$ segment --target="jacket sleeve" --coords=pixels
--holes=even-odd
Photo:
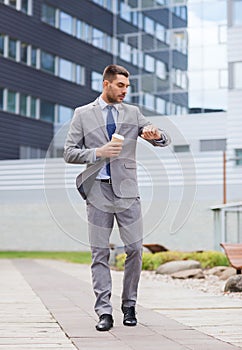
[[[144,140],[152,144],[153,146],[164,147],[168,146],[171,142],[170,136],[163,130],[159,128],[159,130],[161,133],[161,139],[159,140]],[[151,125],[151,122],[150,122],[144,117],[140,111],[138,113],[139,137],[142,133],[144,127],[148,125]]]
[[[170,136],[163,130],[159,128],[158,128],[161,133],[161,139],[159,140],[145,140],[149,142],[154,146],[163,147],[164,147],[168,146],[171,142]]]
[[[95,163],[96,159],[96,153],[95,148],[91,149],[85,149],[84,144],[84,133],[82,125],[82,121],[80,117],[80,110],[77,108],[74,113],[67,136],[65,143],[63,156],[65,161],[68,163],[82,164]]]

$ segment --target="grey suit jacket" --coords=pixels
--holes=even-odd
[[[122,151],[118,157],[111,158],[111,160],[102,158],[96,159],[94,150],[110,141],[108,136],[101,109],[97,98],[95,101],[87,105],[79,107],[75,110],[74,114],[66,140],[64,151],[64,158],[67,163],[87,164],[87,169],[77,177],[77,187],[85,200],[89,191],[99,171],[107,161],[110,161],[110,165],[112,177],[112,184],[113,190],[116,196],[122,198],[134,198],[138,196],[138,192],[135,155],[136,155],[136,147],[137,139],[142,133],[143,128],[151,123],[141,114],[140,109],[135,106],[122,103],[119,106],[119,114],[115,132],[124,136],[124,142]],[[162,130],[162,141],[149,140],[149,142],[155,146],[167,146],[170,142],[169,136]]]

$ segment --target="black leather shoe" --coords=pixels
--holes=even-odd
[[[108,314],[104,314],[100,316],[98,324],[96,325],[96,329],[99,331],[109,331],[113,326],[113,319],[112,315]]]
[[[137,324],[137,320],[135,316],[135,308],[134,306],[130,307],[126,307],[122,306],[122,310],[124,315],[123,320],[123,324],[126,326],[136,326]]]

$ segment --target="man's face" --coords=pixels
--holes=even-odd
[[[103,96],[105,99],[107,103],[121,103],[124,99],[127,93],[127,90],[130,85],[129,79],[121,74],[117,74],[115,78],[111,83],[107,80],[104,81],[104,85]]]

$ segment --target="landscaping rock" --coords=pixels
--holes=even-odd
[[[226,280],[230,277],[236,274],[236,269],[232,268],[234,267],[220,266],[216,266],[206,271],[206,275],[213,275],[218,276],[220,280]]]
[[[156,271],[157,274],[170,274],[168,275],[181,271],[195,269],[201,269],[201,265],[198,261],[192,260],[180,260],[178,261],[173,261],[165,263],[159,266],[157,270]]]
[[[171,274],[171,277],[174,278],[181,279],[194,278],[198,279],[205,278],[205,276],[202,270],[203,269],[191,269],[189,270],[185,270],[181,271]]]
[[[226,267],[228,268],[224,270],[219,278],[221,280],[225,281],[227,280],[232,276],[236,275],[236,269],[232,267]]]
[[[208,270],[207,269],[207,274],[210,275],[215,275],[219,277],[223,274],[222,273],[228,268],[225,266],[216,266],[212,268]]]
[[[242,275],[237,275],[229,278],[229,279],[226,283],[224,290],[224,292],[242,292]]]

